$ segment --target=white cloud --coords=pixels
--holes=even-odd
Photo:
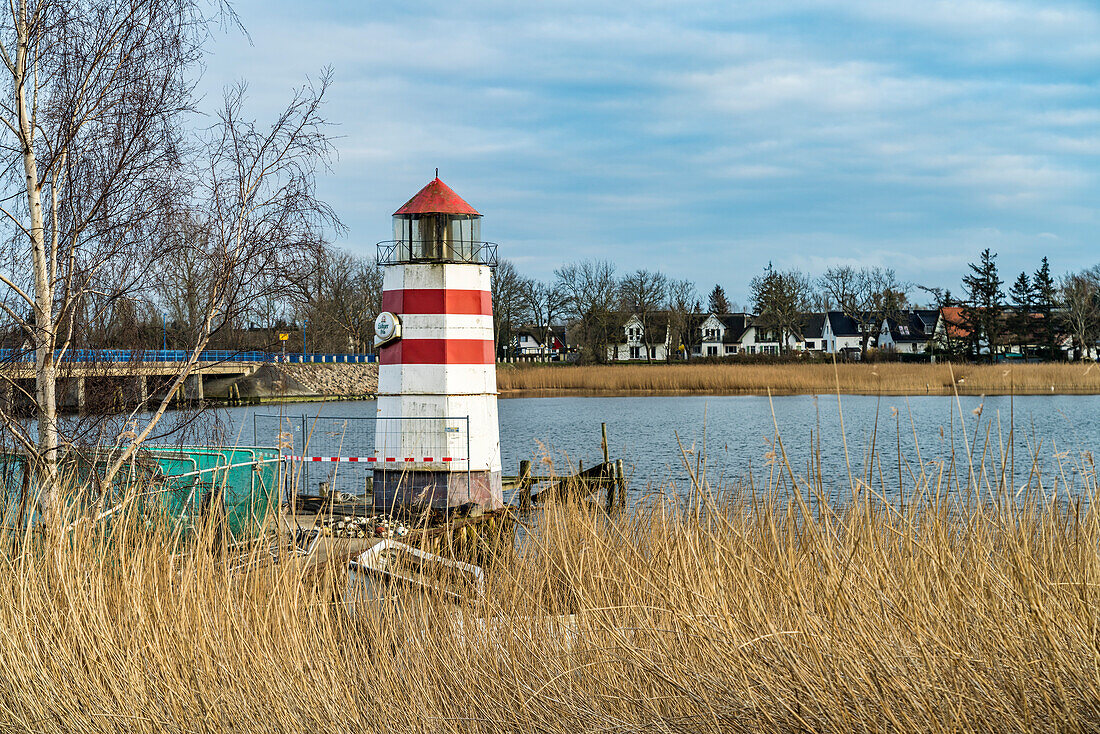
[[[373,240],[388,227],[388,214],[422,184],[435,166],[487,215],[486,228],[537,275],[547,275],[559,262],[599,254],[628,267],[663,267],[678,275],[713,281],[715,269],[730,269],[729,288],[761,257],[812,267],[837,259],[880,263],[932,277],[956,277],[978,242],[1009,249],[1048,248],[1071,259],[1088,249],[1096,219],[1099,105],[1094,70],[1100,55],[1100,15],[1092,5],[972,0],[914,3],[808,0],[681,3],[563,0],[524,5],[495,0],[460,6],[435,1],[422,6],[344,7],[352,17],[336,17],[327,10],[243,2],[241,8],[257,45],[221,44],[210,66],[214,80],[249,77],[259,111],[276,108],[291,86],[328,63],[337,68],[328,115],[339,124],[341,159],[327,188],[339,192],[355,239]],[[991,225],[1004,232],[1056,232],[1059,239],[976,233]],[[694,239],[680,241],[687,220]]]
[[[704,106],[732,114],[756,113],[778,109],[816,111],[828,114],[847,113],[900,112],[944,101],[965,91],[965,84],[924,77],[904,77],[894,74],[884,65],[858,61],[837,63],[787,59],[770,59],[711,71],[676,75],[668,82]]]

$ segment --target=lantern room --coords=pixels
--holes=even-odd
[[[400,263],[425,262],[456,263],[488,263],[489,250],[481,240],[481,215],[437,177],[393,214],[394,240],[390,252],[384,253],[383,262]]]

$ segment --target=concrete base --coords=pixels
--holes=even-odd
[[[81,376],[59,378],[57,384],[57,397],[58,407],[71,410],[85,411],[87,394],[85,377]]]
[[[397,507],[414,506],[430,506],[438,509],[453,508],[471,502],[486,510],[498,509],[504,505],[500,471],[463,472],[409,471],[383,471],[375,470],[373,487],[375,507],[384,510]]]

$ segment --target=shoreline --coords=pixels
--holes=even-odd
[[[532,388],[528,389],[503,389],[498,391],[498,398],[502,399],[571,397],[578,398],[649,397],[765,397],[773,397],[837,395],[838,391],[825,389],[820,390],[774,389],[770,391],[752,388],[719,390],[670,389],[658,390],[642,389],[610,390],[587,388]],[[945,388],[923,391],[900,389],[883,389],[878,391],[865,389],[842,389],[839,394],[845,396],[921,397],[926,396],[949,397],[956,395],[963,396],[1036,396],[1040,395],[1057,396],[1067,395],[1072,396],[1100,395],[1100,390],[1092,389],[1085,390],[1057,389],[1053,391],[1033,390],[1009,392],[969,389],[950,390]]]
[[[1100,366],[1095,363],[996,364],[910,363],[786,363],[776,364],[700,363],[620,364],[583,366],[565,365],[533,365],[498,367],[497,382],[501,397],[748,395],[819,395],[836,394],[885,396],[922,395],[1100,395]]]
[[[244,398],[206,398],[205,402],[214,405],[227,408],[299,403],[336,402],[365,401],[375,399],[375,394],[357,394],[353,395],[305,395],[283,396],[256,396]]]

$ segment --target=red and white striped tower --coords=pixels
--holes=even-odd
[[[394,241],[379,244],[380,262],[384,265],[383,310],[376,321],[376,344],[380,347],[374,481],[375,504],[388,509],[399,506],[455,507],[471,502],[488,509],[503,506],[491,289],[491,269],[496,263],[495,246],[480,240],[480,214],[437,177],[393,214]]]

